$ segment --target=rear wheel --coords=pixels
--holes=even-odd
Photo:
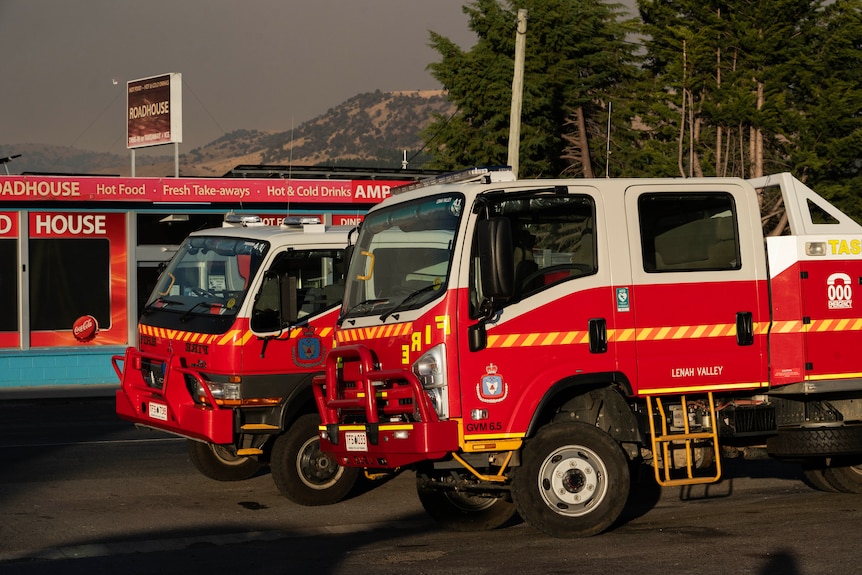
[[[836,492],[840,490],[831,483],[826,475],[827,465],[825,459],[820,458],[810,462],[803,463],[802,470],[804,482],[816,490],[827,492]]]
[[[522,464],[515,474],[513,484],[513,496],[519,512],[527,523],[552,536],[569,538],[590,536],[600,533],[610,527],[622,513],[630,490],[630,474],[626,457],[617,443],[607,434],[596,427],[581,423],[559,423],[546,426],[525,444],[522,455]]]
[[[237,455],[234,446],[220,445],[188,440],[188,455],[195,468],[206,477],[219,481],[238,481],[251,478],[259,471],[262,465],[257,459]]]
[[[453,531],[472,531],[491,530],[503,526],[513,518],[516,512],[514,504],[502,494],[498,496],[489,496],[436,488],[425,479],[417,477],[417,492],[422,506],[433,519],[442,526]]]
[[[318,428],[320,420],[317,414],[308,414],[300,417],[281,435],[274,442],[270,465],[274,482],[282,495],[299,504],[309,506],[327,505],[335,503],[347,496],[353,487],[360,473],[359,468],[349,468],[340,466],[325,453],[320,450]]]
[[[859,458],[847,459],[841,459],[833,458],[829,466],[824,470],[824,474],[829,483],[838,490],[842,492],[858,494],[862,493],[862,462]]]

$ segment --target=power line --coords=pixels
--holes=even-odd
[[[118,98],[124,94],[121,90],[111,101],[96,117],[72,143],[69,147],[74,147],[77,143],[107,111],[110,107],[111,108]]]
[[[184,75],[182,80],[184,87],[188,88],[189,91],[198,102],[204,110],[221,132],[222,136],[227,132],[221,126],[203,102],[197,95],[191,87],[187,81]]]

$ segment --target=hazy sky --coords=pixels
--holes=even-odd
[[[14,154],[13,143],[43,143],[104,152],[125,153],[125,82],[176,71],[183,75],[183,153],[238,128],[286,131],[362,92],[441,88],[425,68],[439,56],[428,47],[430,29],[468,48],[476,41],[461,10],[465,0],[241,0],[0,0],[0,156]],[[172,153],[168,147],[159,147],[160,153]]]
[[[183,153],[237,129],[287,131],[362,92],[441,88],[426,68],[440,56],[428,46],[430,29],[469,49],[476,41],[461,8],[468,0],[45,0],[0,0],[0,156],[15,154],[14,144],[38,143],[125,154],[125,113],[126,81],[175,72],[183,73]],[[146,149],[161,154],[173,153],[167,146]]]

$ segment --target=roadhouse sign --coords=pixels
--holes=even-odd
[[[0,176],[0,201],[100,201],[181,202],[242,202],[265,203],[291,201],[315,203],[377,203],[390,196],[390,189],[407,182],[396,180],[326,180],[307,179],[289,180],[222,178],[138,178],[47,176]]]

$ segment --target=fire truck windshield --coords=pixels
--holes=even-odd
[[[145,314],[160,309],[181,313],[183,320],[195,315],[235,316],[244,300],[251,279],[258,270],[270,245],[266,242],[226,237],[192,236],[185,241],[160,277],[145,307]]]
[[[394,312],[419,308],[441,295],[445,291],[452,260],[452,247],[461,216],[464,200],[462,194],[451,193],[393,205],[370,213],[364,220],[349,267],[342,318],[377,314],[383,322]]]

